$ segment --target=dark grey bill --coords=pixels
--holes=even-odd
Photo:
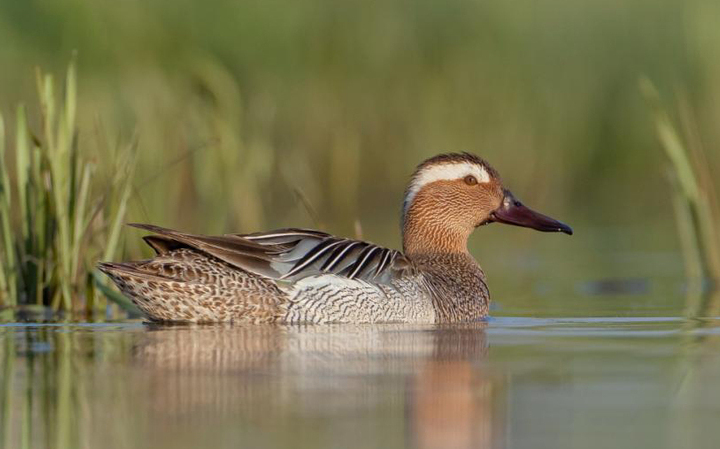
[[[539,213],[525,206],[513,196],[511,192],[505,190],[505,196],[502,205],[492,213],[488,221],[491,222],[497,222],[512,225],[531,228],[543,232],[562,232],[572,236],[573,230],[569,226],[548,216]]]

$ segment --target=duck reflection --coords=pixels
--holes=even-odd
[[[414,379],[415,389],[408,397],[411,401],[410,440],[414,441],[414,446],[422,448],[457,448],[500,447],[504,426],[500,425],[503,414],[493,399],[497,384],[481,366],[488,353],[484,331],[468,327],[439,329],[435,334],[435,344],[433,356],[427,360]],[[493,413],[494,406],[497,413]]]
[[[311,427],[315,433],[325,433],[333,440],[355,434],[370,446],[400,445],[427,448],[502,447],[505,414],[501,379],[495,378],[483,367],[489,350],[483,322],[464,325],[419,327],[415,325],[269,326],[234,327],[230,326],[150,326],[133,349],[133,358],[153,397],[149,401],[156,428],[167,430],[186,420],[198,423],[230,414],[242,421],[251,423],[260,434],[266,426],[275,432],[293,434],[293,427]],[[353,417],[361,417],[362,429],[353,429]],[[359,441],[348,441],[344,447],[358,446]]]

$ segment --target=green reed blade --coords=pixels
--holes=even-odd
[[[120,233],[125,216],[128,204],[132,191],[132,181],[137,161],[137,147],[136,143],[129,147],[130,158],[125,176],[121,184],[121,193],[116,211],[112,221],[106,246],[102,260],[108,261],[113,258],[118,246]]]
[[[694,222],[691,208],[682,193],[675,176],[671,173],[672,183],[675,187],[673,198],[673,203],[678,231],[684,262],[687,281],[688,283],[686,297],[686,316],[697,316],[699,312],[702,299],[702,287],[703,271],[701,249],[695,234]]]
[[[73,262],[71,244],[71,213],[70,208],[75,202],[74,195],[75,191],[72,178],[75,125],[76,99],[76,80],[74,64],[71,64],[67,74],[64,104],[58,122],[56,148],[49,148],[49,160],[52,177],[52,189],[54,196],[54,206],[57,217],[57,228],[58,239],[56,249],[58,256],[58,269],[62,308],[68,311],[71,307],[72,299],[71,294],[72,280],[71,275]],[[51,99],[45,99],[49,103]]]
[[[55,116],[55,96],[54,92],[53,79],[51,75],[43,75],[39,69],[36,72],[37,91],[38,89],[42,117],[43,119],[43,129],[46,148],[49,151],[55,148],[54,124]]]
[[[76,54],[74,54],[66,74],[65,95],[64,99],[65,103],[64,113],[65,123],[61,124],[66,133],[66,138],[73,139],[75,132],[75,127],[77,103],[77,81],[76,58]]]
[[[33,161],[31,169],[31,174],[30,183],[33,188],[32,226],[31,227],[32,249],[31,253],[34,257],[34,266],[33,275],[35,279],[32,285],[34,286],[34,295],[36,304],[42,304],[42,293],[44,286],[44,275],[47,262],[46,233],[48,208],[48,196],[43,186],[43,174],[44,156],[40,146],[35,146],[33,153]]]
[[[663,148],[668,156],[677,175],[678,182],[684,194],[692,201],[696,201],[699,194],[698,182],[687,151],[668,114],[662,106],[659,93],[651,81],[643,77],[640,81],[640,88],[647,101],[653,109],[656,131]]]
[[[72,255],[72,266],[71,279],[77,282],[77,275],[80,264],[80,248],[84,234],[84,230],[89,219],[86,213],[88,195],[90,188],[90,182],[94,168],[92,164],[86,164],[84,168],[77,201],[75,205],[73,234]]]
[[[29,231],[27,217],[27,193],[30,158],[30,147],[28,139],[28,133],[25,107],[21,104],[17,109],[16,142],[16,182],[18,202],[20,209],[20,216],[23,240],[27,239]]]

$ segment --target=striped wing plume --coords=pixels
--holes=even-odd
[[[229,234],[221,236],[210,236],[194,235],[146,224],[130,225],[156,234],[145,237],[146,242],[160,255],[179,248],[188,247],[213,256],[241,269],[275,280],[292,282],[313,275],[330,274],[377,283],[386,283],[413,270],[412,264],[401,252],[362,241],[336,237],[319,231],[303,229],[282,229],[268,232],[248,234]]]

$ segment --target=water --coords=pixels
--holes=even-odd
[[[720,434],[720,327],[719,319],[688,320],[674,317],[546,318],[495,317],[486,323],[446,326],[235,326],[156,326],[136,321],[96,324],[7,324],[0,327],[1,389],[0,448],[188,448],[211,447],[376,448],[408,447],[431,448],[640,448],[717,447]]]

